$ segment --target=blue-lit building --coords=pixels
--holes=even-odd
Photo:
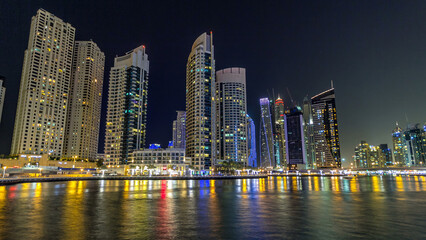
[[[265,168],[274,168],[276,164],[275,162],[274,145],[274,138],[271,113],[270,102],[268,98],[261,98],[260,100],[261,118],[261,122],[259,127],[260,133],[260,167]]]
[[[287,163],[290,169],[296,169],[297,165],[306,164],[306,153],[304,132],[303,119],[303,113],[301,108],[298,106],[286,111],[285,117],[286,149]]]
[[[406,166],[423,166],[425,163],[425,153],[426,155],[424,144],[425,139],[424,138],[424,129],[418,124],[412,124],[407,127],[408,128],[404,131],[403,140],[405,144],[406,152]]]
[[[248,166],[255,167],[259,166],[258,165],[257,159],[256,142],[255,126],[254,122],[250,116],[248,114],[247,117],[247,131],[248,157]]]

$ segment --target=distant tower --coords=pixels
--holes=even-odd
[[[186,126],[185,127],[186,117],[186,112],[184,111],[177,111],[177,119],[173,121],[173,146],[174,148],[178,148],[185,149],[186,145],[185,144],[185,140],[186,136],[185,132]]]
[[[70,90],[70,100],[68,106],[68,113],[65,138],[64,155],[65,158],[71,158],[89,160],[95,160],[98,153],[98,146],[101,109],[105,58],[104,54],[93,41],[75,41],[72,71],[72,78]]]
[[[354,154],[355,160],[354,158],[356,168],[369,168],[367,167],[371,166],[370,161],[370,147],[366,141],[361,141],[361,142],[355,149],[355,156]]]
[[[256,141],[256,133],[254,121],[252,119],[248,114],[247,117],[247,130],[248,158],[248,165],[252,167],[257,167],[258,165],[257,160]]]
[[[341,161],[339,137],[335,97],[335,92],[334,87],[311,98],[311,105],[313,121],[313,136],[315,143],[315,150],[316,168],[341,168]]]
[[[272,122],[270,108],[270,102],[268,98],[260,98],[261,118],[261,123],[259,127],[260,129],[260,167],[267,168],[275,168],[274,147],[274,139],[272,126]]]
[[[423,138],[424,134],[424,131],[423,127],[420,127],[420,124],[410,124],[404,132],[403,141],[405,144],[406,149],[407,163],[406,161],[407,166],[424,166],[425,162],[426,153],[424,147],[424,143],[426,139]]]
[[[107,114],[107,122],[105,138],[105,146],[106,164],[111,165],[125,164],[133,151],[144,148],[145,144],[146,129],[147,109],[149,62],[145,47],[143,45],[128,52],[123,56],[114,58],[114,65],[110,71],[110,77],[108,93]]]
[[[4,76],[0,76],[0,124],[1,122],[2,114],[4,102],[5,97],[6,87],[4,86],[5,78]]]
[[[381,152],[380,155],[381,162],[381,166],[391,166],[393,165],[392,158],[392,153],[390,149],[389,149],[387,144],[380,144],[379,147]]]
[[[399,126],[397,122],[396,124],[396,128],[395,128],[392,133],[393,153],[393,161],[396,166],[401,166],[406,164],[406,159],[405,146],[403,140],[403,135],[402,130]]]
[[[217,143],[216,147],[218,152],[217,159],[236,162],[240,162],[246,165],[248,164],[247,134],[246,83],[246,70],[243,68],[227,68],[216,72],[216,96],[215,100],[216,112],[216,137]]]
[[[297,165],[302,164],[306,164],[306,152],[304,132],[303,121],[303,114],[301,108],[297,106],[287,111],[286,110],[285,118],[286,148],[287,163],[291,169],[295,169]]]
[[[190,157],[193,165],[197,167],[201,170],[205,168],[209,169],[216,156],[216,140],[214,139],[215,127],[215,111],[214,100],[215,74],[214,49],[213,42],[213,38],[212,34],[203,33],[194,42],[188,58],[186,70],[186,115],[187,119],[186,124],[186,157]]]
[[[313,121],[312,116],[311,105],[310,101],[306,95],[303,101],[303,108],[304,130],[305,141],[306,151],[307,160],[306,164],[307,164],[306,168],[309,169],[314,169],[316,168],[315,155],[315,144],[313,132]]]
[[[285,136],[285,112],[284,101],[278,96],[279,97],[275,100],[274,113],[275,139],[276,143],[275,146],[277,146],[278,152],[278,154],[276,149],[275,151],[275,156],[277,164],[281,165],[282,167],[286,168],[286,157]]]
[[[40,8],[32,19],[29,37],[28,46],[25,52],[15,122],[11,151],[11,154],[19,154],[23,153],[32,154],[49,154],[53,157],[61,157],[63,149],[67,114],[67,107],[70,93],[71,71],[75,33],[75,28],[52,14]]]

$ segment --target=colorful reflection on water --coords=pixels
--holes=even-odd
[[[342,177],[272,177],[260,179],[170,181],[166,180],[90,181],[57,182],[45,183],[30,183],[8,186],[0,186],[0,235],[2,239],[49,239],[53,238],[70,239],[111,239],[208,238],[212,239],[235,238],[243,239],[250,238],[296,238],[300,239],[311,238],[337,239],[350,238],[418,238],[426,234],[426,224],[424,218],[426,202],[426,179],[422,176],[406,176],[390,177],[376,176],[347,179]]]

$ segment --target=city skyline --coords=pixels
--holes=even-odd
[[[149,106],[147,143],[160,142],[164,147],[170,138],[170,123],[174,119],[176,110],[184,109],[184,60],[181,53],[188,54],[188,49],[195,38],[204,31],[211,30],[215,33],[216,55],[219,60],[217,69],[235,65],[247,68],[248,114],[253,117],[257,128],[259,121],[259,112],[257,102],[260,97],[268,95],[266,89],[273,88],[281,93],[285,93],[285,87],[289,88],[298,102],[308,93],[312,97],[313,93],[325,91],[330,80],[335,80],[339,123],[339,129],[341,136],[342,157],[348,161],[353,153],[353,149],[360,140],[377,143],[387,143],[391,146],[391,133],[395,121],[399,121],[404,128],[407,124],[404,118],[408,117],[407,123],[423,123],[426,118],[424,112],[419,113],[422,109],[415,105],[423,99],[416,91],[422,90],[423,82],[400,76],[406,83],[401,87],[402,81],[388,76],[396,74],[384,73],[385,56],[384,49],[367,52],[374,55],[373,59],[379,61],[377,71],[370,69],[370,73],[379,80],[373,82],[369,74],[355,73],[359,79],[366,78],[371,80],[357,80],[355,84],[349,84],[354,78],[350,71],[343,74],[341,69],[330,66],[337,62],[326,61],[325,70],[320,71],[318,66],[312,66],[313,63],[321,65],[313,59],[308,66],[317,70],[308,70],[319,74],[315,78],[299,71],[293,72],[285,68],[291,74],[270,74],[276,72],[271,67],[279,67],[279,64],[270,66],[261,66],[253,65],[250,59],[244,61],[244,47],[226,41],[230,37],[236,37],[220,25],[216,25],[213,20],[192,26],[191,30],[185,30],[177,39],[180,44],[174,43],[166,47],[174,47],[180,56],[176,64],[169,67],[177,69],[178,77],[160,73],[162,68],[169,68],[168,62],[154,64],[150,84],[150,102],[156,106]],[[113,56],[129,50],[145,43],[150,47],[150,57],[167,58],[167,55],[160,54],[159,47],[163,46],[148,34],[143,34],[137,37],[133,36],[131,41],[119,41],[113,39],[116,43],[108,45],[98,30],[94,29],[99,22],[94,21],[94,26],[84,27],[92,23],[81,24],[88,20],[83,17],[79,18],[77,13],[70,12],[67,6],[60,7],[47,3],[45,7],[34,3],[15,17],[6,18],[10,21],[18,22],[18,28],[11,33],[19,36],[24,35],[23,40],[17,40],[19,46],[11,44],[14,53],[9,62],[0,64],[0,74],[7,78],[6,87],[8,88],[0,131],[6,135],[1,144],[0,153],[8,153],[11,136],[10,128],[14,117],[14,110],[18,92],[23,52],[22,44],[26,46],[30,19],[38,8],[42,7],[75,26],[82,35],[75,40],[88,39],[92,38],[106,54],[106,62],[105,69],[108,73],[113,61]],[[423,74],[420,63],[410,66],[402,63],[398,68],[417,71],[415,79],[422,78]],[[170,90],[177,86],[177,90],[163,100],[159,90],[163,85],[171,82]],[[380,86],[388,90],[388,97],[378,97],[376,91]],[[370,112],[372,117],[367,117],[368,121],[358,116],[364,108]],[[304,56],[317,59],[322,55],[313,50],[309,56],[307,51]],[[105,114],[106,100],[103,99],[103,117],[101,127],[105,125]],[[158,108],[172,98],[173,102],[164,109]],[[335,50],[331,47],[324,47],[323,50],[336,54]],[[165,116],[163,122],[155,123],[159,116]],[[228,57],[225,53],[233,49],[234,56]],[[418,13],[406,6],[401,10]],[[2,45],[9,46],[4,38],[0,37]],[[310,78],[319,79],[317,83],[308,82]],[[283,96],[284,102],[289,103],[289,96]],[[112,25],[111,32],[120,31]],[[295,41],[286,40],[283,42],[300,44]],[[396,89],[401,89],[401,95],[395,94]],[[389,8],[397,8],[396,4],[386,6]],[[422,32],[421,27],[417,26],[416,32]],[[417,82],[416,87],[412,87],[411,81]],[[297,81],[304,82],[304,87],[300,86]],[[283,44],[283,49],[287,49],[289,44]],[[249,43],[253,44],[253,38],[249,38]],[[341,43],[334,39],[333,44]],[[262,48],[270,49],[261,43]],[[412,93],[405,97],[404,92]],[[391,85],[395,87],[389,89],[387,85]],[[2,24],[2,31],[7,27]],[[4,50],[5,55],[11,50]],[[296,59],[295,62],[299,62],[303,59]],[[337,8],[345,8],[341,6],[333,6]],[[161,126],[169,126],[163,130]],[[384,41],[377,42],[386,45]],[[14,71],[14,65],[19,66]],[[255,82],[262,82],[261,86]],[[93,38],[90,34],[94,31]],[[172,78],[176,83],[171,83]],[[381,22],[375,22],[378,26]],[[380,39],[381,35],[375,35]],[[422,35],[418,39],[424,39]],[[118,41],[120,46],[116,46]]]

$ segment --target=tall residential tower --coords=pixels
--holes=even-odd
[[[72,80],[70,86],[70,98],[68,106],[68,113],[65,140],[64,153],[64,157],[67,158],[90,160],[96,160],[96,156],[98,152],[98,146],[103,84],[105,55],[93,41],[75,41],[72,71]]]
[[[217,150],[217,159],[248,164],[247,124],[246,103],[246,70],[243,68],[227,68],[216,72],[216,95],[215,99],[216,113],[216,138],[217,142],[216,146]]]
[[[316,168],[340,168],[341,164],[340,145],[335,98],[335,92],[334,87],[311,98],[311,107],[313,122],[312,128],[313,134],[313,139],[315,143],[315,152]]]
[[[131,153],[136,150],[144,148],[145,144],[146,129],[147,109],[149,62],[145,47],[142,45],[126,53],[124,56],[116,57],[114,61],[114,65],[111,69],[108,93],[107,114],[107,122],[105,138],[105,152],[106,164],[111,165],[115,165],[127,163]]]
[[[214,138],[215,128],[215,108],[214,106],[215,68],[213,38],[212,34],[203,33],[194,42],[188,58],[186,70],[186,157],[190,157],[193,165],[201,170],[205,168],[208,169],[213,163],[216,153],[216,146]]]
[[[186,147],[185,140],[186,142],[186,136],[185,132],[186,126],[186,112],[184,111],[177,111],[177,119],[173,121],[173,146],[174,148],[178,148],[185,149]]]
[[[28,46],[25,52],[21,81],[18,100],[12,144],[11,154],[29,153],[34,154],[49,154],[53,157],[59,157],[62,155],[66,123],[67,109],[70,91],[71,71],[75,33],[75,28],[52,14],[40,8],[32,19],[30,30]]]

